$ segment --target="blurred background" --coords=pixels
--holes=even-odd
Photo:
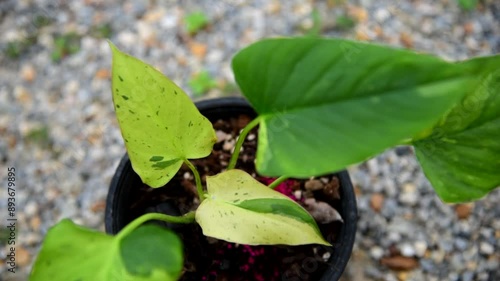
[[[246,1],[238,0],[216,1],[104,1],[0,0],[0,212],[0,280],[26,280],[47,228],[67,216],[79,224],[102,230],[106,195],[110,180],[125,150],[113,111],[110,88],[111,55],[105,38],[110,38],[119,48],[157,67],[195,99],[239,94],[230,67],[231,57],[241,48],[261,38],[276,36],[305,35],[347,38],[396,46],[434,54],[448,60],[459,60],[498,53],[500,49],[500,2],[492,0],[466,0],[350,1],[344,0],[306,1]],[[453,280],[457,281],[500,280],[500,189],[473,204],[445,205],[436,196],[419,167],[410,147],[398,147],[362,164],[349,168],[356,189],[360,217],[355,247],[344,280]],[[16,256],[18,268],[15,274],[6,271],[5,258],[8,253],[6,224],[7,218],[7,167],[16,168],[16,214],[18,226]]]

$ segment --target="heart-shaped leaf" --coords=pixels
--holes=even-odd
[[[170,231],[155,225],[145,225],[136,229],[121,239],[108,235],[78,226],[66,218],[49,230],[32,270],[30,281],[66,281],[70,280],[89,281],[110,281],[114,280],[141,281],[175,281],[180,275],[183,265],[182,245],[180,239]]]
[[[287,245],[318,244],[330,245],[322,236],[315,221],[307,211],[295,202],[286,196],[269,188],[256,180],[245,172],[237,169],[233,169],[214,176],[207,177],[207,185],[208,195],[196,211],[196,220],[202,228],[204,235],[231,242],[252,245],[286,244]]]
[[[113,55],[113,73],[112,82],[113,100],[118,121],[133,168],[145,183],[152,187],[160,187],[167,183],[179,169],[185,159],[193,159],[205,157],[209,155],[216,140],[215,132],[210,122],[203,116],[199,112],[191,100],[177,85],[151,66],[118,50],[114,45],[110,43]]]
[[[261,40],[241,51],[233,58],[233,68],[236,80],[245,96],[260,115],[259,139],[256,163],[259,173],[270,176],[308,177],[343,169],[348,165],[359,162],[403,141],[432,126],[476,84],[475,75],[465,67],[446,62],[433,56],[417,54],[410,51],[337,39],[303,38]]]
[[[482,77],[480,86],[469,94],[434,128],[429,136],[424,139],[415,142],[416,154],[427,177],[430,181],[441,199],[447,202],[459,202],[468,201],[480,198],[500,185],[500,56],[475,59],[464,63]]]

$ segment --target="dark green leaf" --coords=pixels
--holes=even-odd
[[[500,185],[500,56],[475,59],[464,63],[479,75],[482,79],[476,90],[471,92],[459,103],[452,110],[431,132],[430,136],[415,142],[416,153],[426,175],[441,198],[447,202],[462,202],[480,198]]]
[[[477,83],[476,78],[466,67],[449,63],[432,56],[419,54],[409,51],[336,39],[294,38],[265,40],[252,45],[236,55],[233,61],[235,77],[242,91],[259,114],[261,118],[256,165],[259,172],[269,176],[289,175],[295,177],[307,177],[339,170],[372,156],[432,126]]]

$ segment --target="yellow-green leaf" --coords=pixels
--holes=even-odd
[[[205,235],[231,242],[252,245],[264,245],[283,244],[290,245],[319,244],[330,245],[322,236],[314,220],[308,212],[298,204],[286,196],[265,186],[243,171],[235,169],[213,176],[207,177],[207,197],[201,204],[196,212],[196,220],[202,228]]]
[[[133,168],[145,183],[153,187],[160,187],[167,183],[176,173],[185,159],[203,158],[209,155],[216,140],[215,132],[209,120],[202,116],[188,96],[175,84],[152,66],[122,52],[110,43],[113,56],[113,67],[112,84],[113,100],[118,121]]]

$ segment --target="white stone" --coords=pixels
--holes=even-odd
[[[481,242],[479,246],[480,253],[486,255],[490,255],[494,253],[494,249],[493,245],[490,244],[486,242]]]
[[[30,203],[27,203],[24,209],[25,214],[28,216],[34,216],[38,211],[38,207],[36,202],[32,201],[28,202]]]
[[[423,257],[425,254],[427,250],[427,243],[424,241],[415,241],[413,245],[413,246],[415,250],[415,255],[418,257]]]
[[[377,22],[381,23],[385,21],[391,16],[388,10],[381,8],[380,8],[375,11],[374,16]]]
[[[411,257],[415,256],[415,251],[412,245],[408,244],[409,243],[405,243],[400,246],[400,251],[403,256],[407,257]]]
[[[370,256],[374,259],[378,260],[383,257],[384,253],[384,251],[381,247],[375,246],[370,249]]]

